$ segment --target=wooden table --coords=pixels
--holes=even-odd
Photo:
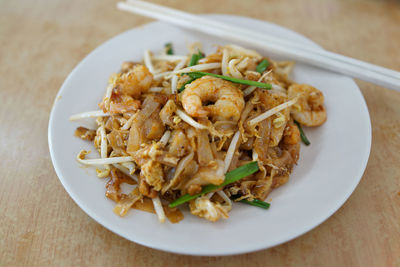
[[[39,266],[53,265],[166,266],[213,266],[217,265],[242,266],[400,266],[400,94],[365,82],[357,81],[366,100],[371,115],[373,136],[371,155],[362,181],[347,202],[328,220],[312,231],[290,242],[270,249],[243,255],[224,257],[200,257],[182,256],[150,249],[126,240],[105,229],[85,214],[70,198],[57,178],[51,163],[47,141],[47,130],[49,114],[55,96],[65,78],[78,62],[93,49],[116,34],[151,21],[149,19],[116,11],[115,1],[108,0],[94,1],[44,1],[1,0],[0,5],[0,210],[0,266]],[[195,13],[223,13],[247,16],[279,24],[305,35],[329,50],[394,69],[400,70],[400,2],[387,0],[309,0],[275,1],[249,0],[245,1],[225,0],[204,4],[200,1],[171,0],[167,1],[153,1]]]

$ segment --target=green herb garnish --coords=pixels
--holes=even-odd
[[[200,50],[199,49],[198,53],[192,54],[191,59],[188,66],[190,67],[191,66],[197,65],[199,60],[204,57]]]
[[[240,200],[239,202],[254,206],[266,209],[269,209],[270,205],[269,203],[256,199],[252,200],[254,201],[248,201],[250,200],[242,199],[244,200]]]
[[[242,200],[237,201],[243,203],[250,205],[255,206],[262,208],[267,209],[270,207],[270,203],[265,202],[258,199],[254,199],[253,201],[250,201],[246,199],[242,199]],[[241,197],[241,195],[232,195],[231,198],[233,200],[235,200]]]
[[[178,91],[179,93],[183,91],[184,90],[186,85],[191,83],[192,82],[198,78],[191,78],[191,79],[187,81],[179,88],[178,87]]]
[[[270,205],[271,204],[257,199],[252,200],[254,201],[249,201],[244,199],[242,200],[240,200],[240,202],[251,205],[262,208],[267,209],[269,209]]]
[[[173,50],[172,43],[167,43],[166,45],[165,43],[166,54],[168,55],[172,55],[174,54]]]
[[[185,73],[185,74],[195,79],[205,76],[210,76],[223,79],[235,83],[253,86],[260,87],[258,88],[271,89],[272,87],[272,85],[255,81],[247,80],[240,79],[211,73],[203,72],[195,71],[197,72],[193,72]]]
[[[259,170],[258,163],[255,161],[249,163],[239,167],[227,173],[226,173],[224,182],[222,184],[218,185],[212,185],[212,184],[204,186],[199,194],[191,195],[187,194],[183,196],[182,196],[169,204],[169,207],[172,208],[180,205],[191,200],[196,198],[200,196],[211,192],[223,187],[227,185],[235,182],[241,179],[258,171]]]
[[[270,64],[268,60],[265,59],[261,61],[256,68],[256,71],[260,73],[262,73],[267,69]]]
[[[295,121],[294,122],[297,126],[299,128],[300,134],[301,139],[304,144],[308,146],[309,144],[310,146],[310,142],[306,136],[299,122]]]

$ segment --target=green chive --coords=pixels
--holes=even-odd
[[[270,205],[269,203],[256,199],[252,200],[254,201],[245,200],[247,199],[243,199],[239,201],[239,202],[254,206],[266,209],[269,209]]]
[[[178,90],[179,93],[183,91],[184,90],[186,85],[191,83],[192,82],[198,78],[191,78],[191,79],[185,82]]]
[[[253,201],[250,201],[246,199],[243,199],[238,201],[240,202],[251,205],[259,207],[266,209],[268,209],[270,206],[270,204],[266,202],[262,201],[258,199],[254,199]],[[235,200],[241,197],[241,195],[232,195],[231,198],[233,200]]]
[[[191,59],[188,66],[190,66],[188,67],[196,65],[199,59],[198,58],[198,54],[192,54]]]
[[[270,64],[268,60],[265,59],[261,61],[256,68],[256,71],[260,73],[262,73],[267,69]]]
[[[205,194],[209,193],[225,186],[229,184],[233,183],[237,181],[258,171],[259,170],[258,163],[255,161],[249,163],[239,167],[227,173],[226,173],[224,182],[222,184],[218,185],[212,185],[212,184],[204,186],[199,194],[193,195],[185,194],[187,195],[182,196],[169,204],[169,207],[173,208],[198,197]]]
[[[172,43],[167,43],[166,45],[165,43],[166,52],[168,55],[172,55],[174,54],[172,46]]]
[[[188,66],[191,67],[189,66],[193,66],[198,64],[198,60],[199,60],[204,57],[200,50],[199,50],[197,54],[192,54],[191,59]]]
[[[199,78],[205,76],[210,76],[223,79],[235,83],[242,84],[259,87],[259,88],[270,89],[272,88],[272,85],[255,81],[247,80],[240,79],[226,76],[211,73],[203,72],[195,71],[197,72],[184,73],[187,75],[191,77],[192,78]]]
[[[306,136],[299,122],[295,121],[294,122],[297,126],[299,128],[300,134],[301,139],[304,144],[308,146],[309,145],[311,144],[307,137]]]
[[[198,60],[199,60],[204,57],[204,56],[200,50],[199,49],[197,54],[192,54],[191,59],[188,66],[190,67],[198,64]],[[201,77],[197,77],[195,78],[191,77],[191,79],[184,83],[178,90],[178,92],[182,92],[185,88],[186,85],[189,84],[198,78],[200,78]]]

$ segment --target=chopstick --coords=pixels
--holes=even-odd
[[[301,45],[276,37],[257,32],[253,30],[230,25],[208,18],[204,18],[181,11],[150,3],[137,0],[129,0],[126,2],[118,2],[117,7],[122,10],[150,17],[177,25],[187,29],[194,30],[221,38],[266,50],[277,55],[288,57],[294,60],[309,64],[357,78],[392,89],[400,91],[400,72],[392,70],[365,62],[331,52],[320,49],[312,48]]]

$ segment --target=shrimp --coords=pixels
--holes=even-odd
[[[128,72],[124,74],[118,79],[117,83],[120,87],[123,94],[126,94],[136,98],[140,96],[143,93],[148,91],[153,81],[153,76],[150,72],[144,65],[137,64]]]
[[[297,97],[299,97],[297,103],[291,107],[291,114],[295,120],[302,124],[306,126],[320,126],[326,121],[327,117],[326,111],[323,105],[324,101],[324,97],[322,92],[315,88],[309,85],[305,84],[292,84],[288,89],[288,95],[290,99]]]
[[[212,117],[214,121],[221,120],[228,120],[237,122],[240,118],[241,113],[244,107],[245,103],[242,92],[231,83],[221,79],[208,76],[205,76],[196,80],[187,86],[182,95],[182,104],[186,112],[193,117],[205,117],[209,116]],[[202,103],[207,103],[211,101],[215,103],[204,107]]]

